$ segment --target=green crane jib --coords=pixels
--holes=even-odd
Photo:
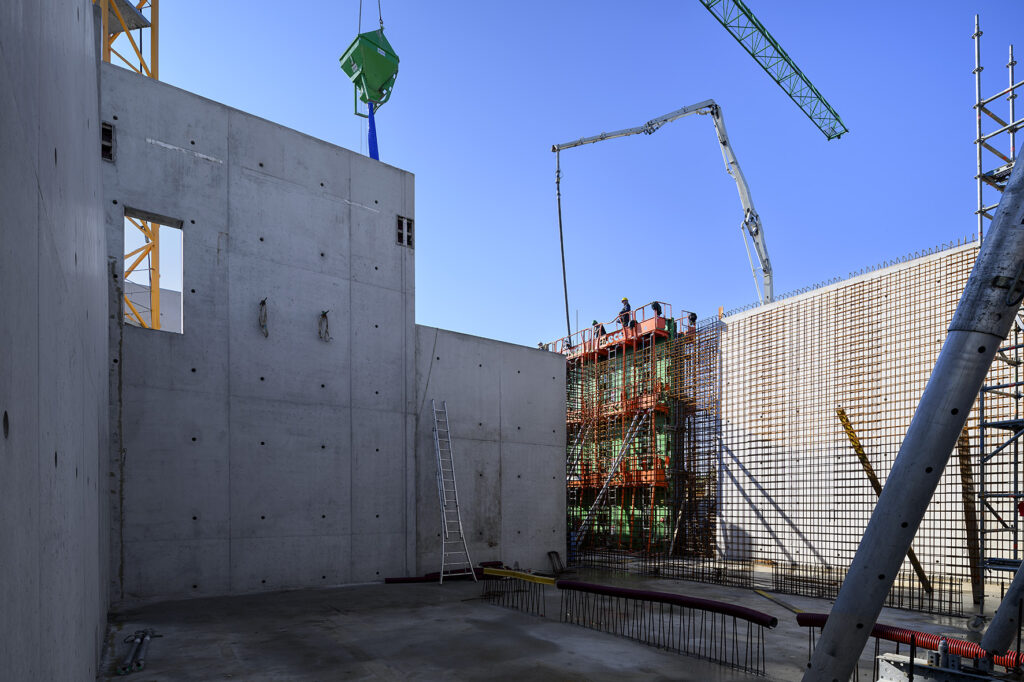
[[[741,0],[698,0],[740,44],[826,136],[828,140],[837,139],[848,131],[837,113],[783,49]]]

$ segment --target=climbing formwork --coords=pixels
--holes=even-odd
[[[747,584],[749,570],[727,570],[715,553],[720,421],[719,408],[719,349],[721,325],[717,319],[698,323],[695,316],[685,312],[676,319],[668,303],[654,302],[631,312],[629,318],[601,324],[555,342],[555,349],[567,357],[567,509],[569,563],[666,576],[699,578],[704,571],[713,570],[720,576],[735,575],[735,584]]]

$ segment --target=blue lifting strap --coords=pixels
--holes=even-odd
[[[368,147],[370,157],[375,160],[379,160],[379,156],[374,114],[374,104],[371,100],[368,104],[369,119],[368,130]]]

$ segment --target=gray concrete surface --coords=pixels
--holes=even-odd
[[[412,571],[414,566],[411,500],[413,399],[413,250],[395,243],[396,216],[414,218],[412,175],[159,82],[104,64],[102,119],[114,125],[115,161],[103,166],[109,261],[116,276],[123,271],[123,217],[125,210],[183,225],[183,335],[169,334],[123,325],[117,316],[111,319],[110,338],[116,374],[111,381],[114,487],[111,497],[113,601],[224,594],[371,580]],[[318,338],[318,317],[327,309],[332,340]],[[266,297],[268,337],[258,326],[259,302]],[[120,278],[110,297],[119,310]]]
[[[488,604],[480,599],[481,587],[473,583],[451,582],[444,584],[371,585],[163,603],[118,614],[113,621],[103,680],[117,680],[116,663],[128,647],[122,640],[139,628],[152,628],[164,637],[154,639],[143,678],[154,682],[223,679],[255,681],[288,680],[573,680],[690,679],[704,682],[761,679],[699,660],[667,653],[635,642],[558,621],[557,598],[550,618],[540,618]]]
[[[18,0],[0,3],[0,244],[0,530],[0,674],[3,680],[92,680],[105,630],[107,541],[100,489],[106,487],[106,306],[105,241],[100,204],[100,159],[96,47],[92,3],[88,0]]]
[[[418,404],[416,439],[417,483],[417,562],[419,574],[440,570],[440,510],[435,478],[436,468],[432,429],[431,400],[447,401],[460,504],[470,554],[474,562],[499,560],[509,565],[545,570],[549,568],[547,552],[555,549],[565,561],[565,365],[563,356],[532,348],[416,325],[416,392]]]
[[[437,570],[437,504],[429,398],[450,401],[466,521],[475,560],[498,559],[538,567],[547,566],[546,551],[564,549],[564,363],[560,357],[540,350],[414,326],[414,250],[395,241],[397,216],[414,218],[412,175],[120,68],[102,66],[103,118],[114,126],[115,160],[103,166],[112,310],[120,310],[124,212],[183,226],[183,335],[163,334],[110,320],[112,468],[116,474],[111,499],[113,603],[343,584]],[[318,339],[318,316],[328,309],[332,341]],[[258,325],[259,302],[267,298],[267,337]]]
[[[480,598],[483,587],[466,581],[443,584],[363,585],[162,603],[120,612],[112,618],[102,679],[115,680],[116,662],[128,650],[123,638],[139,629],[152,628],[163,637],[154,639],[143,679],[158,681],[229,679],[262,680],[418,679],[589,680],[655,679],[713,681],[765,679],[693,657],[671,653],[613,635],[559,622],[559,592],[548,587],[544,618],[488,604]],[[795,614],[786,606],[746,589],[638,577],[586,574],[585,580],[658,590],[743,605],[776,616],[780,626],[765,633],[766,669],[768,680],[799,680],[807,660],[808,632],[796,624]],[[961,622],[886,609],[882,622],[967,639]],[[812,612],[828,612],[828,601],[798,597],[781,597],[788,606]],[[869,679],[871,648],[862,659],[861,679]],[[881,652],[895,651],[894,645],[883,642]]]

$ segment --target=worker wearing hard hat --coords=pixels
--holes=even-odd
[[[630,317],[631,307],[627,297],[623,297],[621,300],[622,304],[623,304],[619,314],[619,320],[622,327],[626,328],[630,326]]]
[[[595,339],[606,334],[606,332],[603,324],[599,323],[597,320],[593,320],[592,325],[592,330]]]

